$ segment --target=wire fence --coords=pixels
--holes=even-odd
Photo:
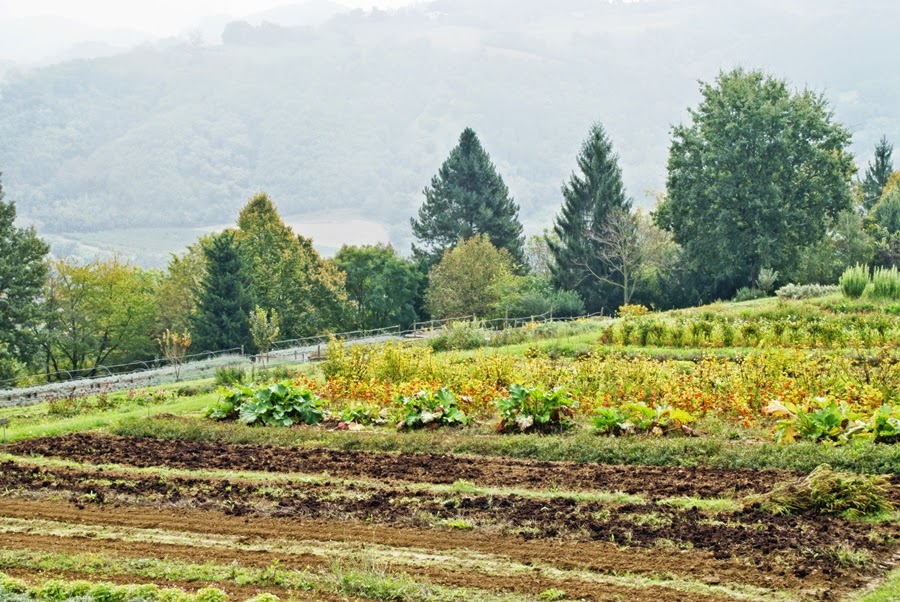
[[[179,376],[185,380],[212,377],[216,370],[225,367],[251,367],[257,365],[274,366],[312,361],[324,358],[324,350],[331,339],[338,339],[347,344],[370,344],[406,338],[425,338],[437,334],[446,325],[456,322],[477,322],[480,327],[495,330],[520,327],[530,323],[560,322],[602,316],[603,312],[582,316],[554,317],[551,312],[527,317],[480,320],[474,315],[416,322],[407,330],[398,325],[374,329],[324,334],[305,338],[277,341],[265,353],[247,353],[243,346],[217,351],[208,351],[187,355],[177,360],[163,358],[112,365],[101,365],[75,370],[62,370],[32,375],[22,387],[23,379],[0,380],[0,407],[31,405],[59,395],[77,395],[135,387],[171,383],[177,381]]]

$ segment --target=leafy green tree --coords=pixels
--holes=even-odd
[[[47,310],[47,338],[45,344],[47,372],[57,372],[63,370],[77,371],[90,375],[97,374],[99,365],[112,365],[151,358],[156,354],[156,344],[152,335],[157,310],[154,292],[157,280],[154,273],[144,271],[113,258],[81,264],[71,260],[56,260],[52,262],[45,292]]]
[[[275,206],[266,194],[262,193],[253,197],[240,212],[236,236],[248,272],[253,301],[263,307],[271,308],[278,311],[282,336],[287,339],[298,338],[336,329],[342,325],[346,312],[346,294],[342,275],[319,256],[309,239],[296,235],[280,216]]]
[[[249,292],[249,279],[233,231],[226,231],[214,236],[208,245],[203,248],[205,263],[205,272],[197,298],[196,310],[191,319],[192,345],[196,351],[216,351],[241,347],[250,344],[251,340],[247,318],[252,304]]]
[[[15,202],[4,202],[2,185],[0,185],[0,380],[11,379],[32,356],[39,346],[35,332],[42,320],[40,300],[47,272],[46,258],[49,248],[37,235],[33,228],[15,227],[16,211]]]
[[[257,351],[262,354],[265,362],[265,357],[273,345],[278,339],[280,332],[278,313],[274,310],[268,311],[257,305],[249,314],[249,327],[252,340]]]
[[[421,275],[413,264],[399,256],[391,246],[379,244],[358,247],[344,245],[332,260],[333,265],[346,274],[346,287],[351,309],[351,324],[354,329],[371,329],[397,325],[407,329],[416,319],[415,303],[420,284]]]
[[[864,179],[862,183],[864,195],[863,203],[866,210],[870,210],[879,200],[884,192],[893,171],[892,155],[894,146],[888,142],[887,137],[883,136],[876,145],[875,150],[874,162],[869,164],[866,170]]]
[[[872,263],[878,244],[870,232],[871,227],[867,227],[866,221],[857,211],[847,210],[841,212],[830,226],[825,237],[801,251],[800,260],[795,270],[787,276],[789,281],[800,284],[816,283],[821,284],[835,284],[846,268],[857,264],[868,265]]]
[[[506,249],[516,263],[521,264],[524,259],[522,226],[518,218],[519,207],[511,197],[507,188],[473,129],[467,128],[462,132],[458,143],[424,192],[425,201],[418,211],[418,219],[411,219],[412,230],[421,245],[412,247],[416,255],[428,257],[431,265],[442,259],[444,252],[456,245],[459,240],[466,240],[478,234],[485,235],[495,247]]]
[[[205,272],[206,261],[203,249],[204,245],[209,244],[209,238],[204,238],[188,247],[181,255],[172,254],[165,272],[156,289],[156,301],[159,308],[157,330],[160,336],[167,330],[181,334],[190,328],[192,317],[196,311],[197,299]]]
[[[426,293],[426,304],[432,316],[437,319],[470,315],[485,317],[494,315],[501,297],[500,283],[514,271],[514,264],[508,250],[496,248],[485,235],[478,234],[465,241],[461,241],[453,248],[445,251],[442,259],[429,273],[429,288]]]
[[[832,121],[832,113],[824,97],[810,91],[790,92],[785,82],[758,71],[733,70],[719,75],[714,85],[701,83],[702,99],[697,109],[690,110],[691,124],[675,126],[668,164],[668,195],[655,214],[659,225],[671,231],[702,279],[698,284],[704,298],[730,298],[739,287],[751,286],[764,266],[788,274],[799,262],[800,250],[820,240],[837,214],[852,207],[850,180],[855,168],[847,147],[851,138],[847,129]]]
[[[552,229],[558,240],[550,240],[550,250],[554,257],[553,268],[554,283],[560,288],[577,291],[585,301],[587,309],[592,312],[605,308],[617,307],[615,286],[608,284],[613,276],[611,266],[602,258],[600,234],[606,226],[611,212],[630,210],[631,201],[626,197],[618,157],[613,150],[612,143],[601,124],[597,123],[592,126],[577,158],[578,173],[573,173],[562,189],[563,205]]]

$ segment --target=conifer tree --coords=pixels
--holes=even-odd
[[[547,239],[554,261],[552,267],[554,283],[560,288],[577,291],[585,301],[587,311],[592,312],[617,307],[619,295],[616,288],[604,283],[600,277],[612,277],[611,267],[605,264],[601,251],[601,235],[611,213],[631,210],[631,201],[626,197],[617,155],[613,151],[612,144],[601,124],[597,123],[592,126],[577,158],[578,172],[572,174],[562,189],[563,205],[554,225],[555,238]]]
[[[884,189],[893,170],[892,156],[893,147],[884,135],[876,145],[875,150],[874,163],[869,163],[863,181],[864,205],[866,210],[872,209],[882,196]]]
[[[249,330],[248,316],[252,307],[249,279],[233,232],[226,231],[215,236],[204,249],[206,268],[198,296],[196,313],[192,317],[193,348],[199,351],[215,351],[240,347],[252,343]]]
[[[417,257],[427,257],[431,266],[439,261],[445,250],[451,249],[461,240],[466,240],[478,234],[486,236],[495,247],[506,249],[517,263],[522,264],[524,239],[518,216],[519,207],[510,196],[508,189],[473,130],[467,127],[462,133],[458,143],[424,192],[425,200],[418,213],[418,219],[411,219],[412,230],[421,245],[412,245]]]
[[[12,377],[22,363],[28,361],[37,347],[37,342],[32,333],[41,320],[39,301],[47,274],[47,266],[44,260],[50,249],[37,235],[33,228],[15,227],[16,209],[14,202],[4,202],[2,186],[0,186],[0,379],[4,380]]]

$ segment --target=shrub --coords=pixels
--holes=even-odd
[[[872,278],[871,294],[873,298],[885,300],[895,300],[900,299],[900,274],[896,267],[886,268],[875,268]]]
[[[214,419],[232,419],[236,417],[241,422],[248,425],[284,426],[288,427],[298,423],[313,425],[322,421],[323,413],[319,406],[320,398],[306,387],[297,386],[289,382],[282,382],[256,389],[241,387],[231,390],[225,390],[221,401],[207,410],[207,416]]]
[[[642,305],[630,304],[619,306],[618,312],[618,316],[622,318],[637,318],[650,313],[650,310],[646,307]]]
[[[221,386],[227,386],[240,385],[246,383],[248,379],[247,371],[239,367],[231,366],[227,366],[216,369],[215,374],[215,384]]]
[[[812,284],[800,285],[791,283],[777,289],[775,294],[780,298],[787,299],[807,299],[821,297],[841,292],[841,287],[837,285],[830,285]]]
[[[574,425],[571,419],[578,404],[570,396],[567,390],[558,387],[548,391],[540,387],[526,387],[516,384],[509,387],[509,396],[496,401],[501,417],[498,432],[552,432],[565,430]]]
[[[849,298],[853,299],[857,299],[862,296],[869,284],[869,270],[868,266],[857,264],[856,266],[847,268],[839,279],[839,285],[844,295]]]
[[[426,427],[435,428],[441,426],[462,426],[468,423],[468,419],[464,412],[459,409],[456,397],[448,389],[441,387],[435,394],[425,391],[421,391],[411,396],[401,396],[399,400],[405,417],[399,426],[402,428],[414,429]]]
[[[450,322],[441,328],[438,335],[429,340],[430,346],[436,351],[461,350],[468,350],[483,347],[490,340],[491,332],[484,327],[482,322],[477,320],[465,321]]]
[[[734,300],[736,302],[741,302],[754,300],[766,297],[767,295],[764,291],[758,288],[742,287],[736,293]]]
[[[830,465],[824,464],[816,468],[806,477],[798,482],[783,483],[775,486],[769,493],[748,497],[748,502],[759,505],[764,511],[777,515],[801,514],[810,512],[829,515],[846,513],[859,516],[876,514],[893,510],[893,506],[887,496],[891,488],[890,482],[886,478],[879,476],[856,475],[834,471]]]
[[[770,294],[778,277],[778,272],[769,268],[762,268],[759,273],[756,280],[756,287],[760,290],[767,296]]]

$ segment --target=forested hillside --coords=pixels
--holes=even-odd
[[[396,12],[355,12],[339,15],[315,29],[233,23],[225,28],[222,45],[193,44],[146,46],[126,54],[6,73],[0,92],[0,164],[8,197],[16,201],[20,213],[64,252],[79,254],[64,241],[101,238],[98,233],[116,230],[128,255],[145,264],[164,264],[165,251],[177,250],[197,234],[163,240],[149,228],[211,227],[232,222],[240,206],[256,191],[268,191],[285,216],[307,217],[337,210],[389,226],[392,240],[408,252],[409,219],[422,201],[422,192],[464,126],[476,128],[519,205],[527,233],[549,226],[561,203],[560,187],[572,169],[585,130],[601,120],[619,152],[627,191],[640,204],[648,203],[644,189],[663,189],[671,128],[697,100],[697,79],[711,81],[720,70],[742,65],[767,69],[799,85],[823,91],[835,108],[835,118],[855,132],[852,148],[863,167],[882,133],[894,138],[900,130],[899,79],[884,48],[900,6],[886,0],[858,4],[832,0],[785,3],[763,0],[729,3],[701,0],[611,3],[592,1],[441,0]]]

